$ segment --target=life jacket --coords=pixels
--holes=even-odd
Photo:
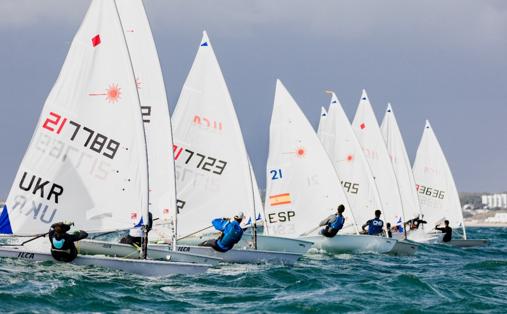
[[[226,251],[232,249],[233,246],[240,241],[243,234],[243,231],[240,226],[236,221],[231,221],[233,222],[228,222],[225,228],[221,238],[217,240],[217,245],[221,248]]]
[[[383,229],[383,225],[384,225],[383,221],[379,218],[375,218],[371,220],[370,219],[368,226],[368,234],[371,235],[377,235],[382,233]]]
[[[59,241],[56,237],[52,236],[50,237],[51,243],[51,254],[56,260],[66,262],[70,262],[76,258],[77,254],[77,250],[72,240],[67,241],[67,236],[63,236]]]
[[[339,215],[337,215],[334,221],[328,224],[329,227],[333,229],[339,230],[343,227],[345,220],[345,219],[343,216]]]

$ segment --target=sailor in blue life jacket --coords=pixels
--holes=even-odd
[[[218,239],[214,239],[208,240],[202,243],[201,242],[201,246],[209,246],[217,251],[222,252],[226,252],[233,248],[234,245],[240,241],[243,234],[243,230],[240,225],[244,217],[243,212],[238,212],[232,220],[227,218],[218,218],[213,220],[212,223],[213,227],[217,230],[222,232]]]
[[[444,223],[445,223],[445,227],[441,227],[435,226],[435,229],[440,231],[445,234],[442,240],[444,242],[450,242],[452,239],[452,229],[453,228],[449,227],[449,220],[445,220]]]
[[[366,232],[366,227],[368,227],[367,231],[368,235],[382,235],[383,231],[384,223],[380,218],[381,214],[381,210],[376,210],[375,213],[375,218],[369,220],[362,226],[362,230]]]
[[[71,229],[71,226],[75,224],[71,222],[67,223],[60,222],[52,225],[49,234],[49,239],[51,243],[51,254],[55,260],[66,262],[71,262],[77,257],[78,253],[74,242],[78,241],[87,237],[89,235],[84,231],[78,230],[71,234],[66,233]]]
[[[320,222],[319,226],[326,226],[320,232],[321,235],[331,238],[335,236],[338,232],[340,230],[343,228],[345,222],[345,218],[343,217],[343,213],[345,209],[345,207],[343,204],[339,205],[337,209],[337,213],[331,215],[322,221]]]
[[[142,225],[129,229],[128,235],[120,239],[120,243],[125,244],[130,244],[135,247],[140,247],[144,236],[143,226]],[[153,221],[152,215],[150,211],[148,214],[148,221],[147,230],[148,232],[152,229]]]

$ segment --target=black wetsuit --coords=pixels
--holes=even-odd
[[[417,229],[419,228],[421,224],[425,224],[428,223],[424,220],[417,218],[416,218],[412,220],[412,224],[413,228],[411,228],[412,230]]]
[[[445,234],[442,241],[445,242],[450,242],[452,239],[452,228],[448,226],[444,226],[446,227],[434,228],[437,230],[443,231],[441,232]]]
[[[85,231],[81,231],[70,234],[66,232],[70,230],[70,226],[62,223],[56,223],[51,226],[49,234],[49,238],[51,243],[51,253],[54,259],[60,261],[66,262],[70,262],[76,258],[78,253],[74,242],[85,238],[89,235]],[[60,224],[62,229],[65,232],[62,234],[57,234],[53,228],[58,224]]]
[[[392,238],[392,232],[389,228],[387,231],[388,238]]]

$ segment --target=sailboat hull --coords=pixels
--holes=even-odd
[[[95,266],[109,268],[150,277],[161,277],[179,274],[194,274],[206,272],[210,265],[202,264],[181,263],[173,262],[149,260],[138,260],[122,258],[100,256],[84,256],[80,255],[71,264],[86,266]],[[31,250],[20,246],[10,246],[8,247],[0,247],[0,257],[4,257],[30,261],[52,261],[57,262],[53,258],[50,253]]]
[[[285,252],[300,254],[305,254],[313,246],[313,242],[304,240],[274,236],[270,236],[261,234],[257,234],[257,249],[262,251]],[[253,249],[253,243],[252,234],[246,231],[241,240],[236,244],[235,248],[249,249]],[[184,239],[179,242],[182,244],[197,246],[204,241],[213,237],[210,233],[202,236]]]
[[[235,263],[248,263],[257,264],[262,263],[277,264],[292,265],[303,255],[301,254],[289,252],[280,252],[259,250],[247,249],[232,249],[224,253],[216,251],[210,247],[187,245],[178,245],[177,251],[208,256],[216,258],[221,258],[224,262]],[[156,249],[162,248],[163,249],[169,250],[171,246],[160,244],[149,245]]]
[[[139,256],[139,250],[131,245],[128,244],[114,243],[104,241],[90,240],[80,240],[76,245],[80,254],[89,255],[103,255],[117,257],[137,259]],[[148,258],[155,260],[165,260],[174,262],[195,263],[208,264],[214,266],[218,264],[221,260],[220,258],[210,256],[193,254],[186,252],[170,251],[168,246],[153,248],[150,244],[148,252]]]
[[[387,253],[391,252],[396,244],[397,240],[377,236],[359,235],[337,235],[333,238],[329,238],[319,235],[307,236],[300,238],[301,239],[314,242],[313,247],[331,253],[364,253],[368,252],[383,253]]]
[[[200,263],[206,262],[208,264],[215,265],[221,261],[235,263],[259,263],[294,264],[302,254],[286,252],[274,252],[261,250],[243,249],[234,249],[224,253],[216,251],[209,247],[204,247],[189,245],[178,245],[177,251],[173,252],[170,245],[164,244],[149,244],[148,256],[152,259],[167,259],[169,256],[170,261]],[[103,255],[128,258],[135,258],[139,253],[136,248],[129,245],[99,241],[89,241],[81,240],[79,246],[79,253],[89,255]]]
[[[415,254],[419,246],[419,245],[413,242],[409,241],[401,240],[397,240],[397,241],[393,248],[388,254],[398,256],[411,256]]]

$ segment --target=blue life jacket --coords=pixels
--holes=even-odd
[[[62,249],[64,245],[65,241],[65,239],[58,240],[55,238],[53,238],[52,241],[53,247],[56,249]]]
[[[226,251],[232,249],[233,246],[240,241],[243,234],[243,230],[242,229],[237,221],[231,221],[226,224],[224,229],[223,231],[223,235],[220,239],[216,241],[217,245],[222,249]]]
[[[339,230],[343,227],[345,220],[346,219],[342,216],[341,215],[337,215],[334,221],[330,223],[329,222],[329,227],[333,229]]]
[[[379,218],[375,218],[368,221],[368,234],[371,235],[377,235],[381,233],[382,233],[383,229],[384,222]]]

